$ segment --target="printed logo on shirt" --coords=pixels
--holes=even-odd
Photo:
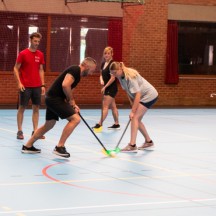
[[[40,57],[39,56],[35,56],[35,62],[40,62]]]

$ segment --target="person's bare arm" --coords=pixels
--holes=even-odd
[[[135,114],[137,109],[139,105],[141,94],[140,92],[137,92],[133,101],[131,104],[132,108],[131,109],[130,116],[129,114],[130,119],[132,119],[134,115]]]
[[[41,64],[39,69],[40,77],[42,85],[41,87],[42,89],[42,93],[40,94],[45,95],[45,85],[44,76],[44,72],[43,65]]]
[[[102,89],[101,92],[104,93],[105,89],[112,84],[115,80],[115,76],[111,75],[110,79],[109,80],[106,84]]]
[[[71,106],[75,106],[75,101],[73,95],[73,91],[71,89],[71,85],[72,85],[74,81],[74,77],[70,74],[67,74],[64,79],[62,83],[62,85],[63,91],[66,96],[66,100],[69,102]]]
[[[25,89],[25,88],[22,83],[21,83],[19,74],[19,70],[21,66],[21,63],[16,63],[14,67],[14,76],[17,83],[18,88],[20,91],[24,91]]]

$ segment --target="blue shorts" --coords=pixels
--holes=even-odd
[[[145,102],[140,102],[140,104],[141,104],[147,108],[149,108],[147,109],[151,108],[152,105],[157,101],[158,97],[157,97],[151,101],[144,103]]]

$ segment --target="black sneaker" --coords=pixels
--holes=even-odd
[[[38,149],[33,146],[31,147],[27,147],[23,145],[21,152],[23,153],[32,154],[41,153],[41,149]]]
[[[91,128],[93,129],[101,129],[103,127],[99,124],[97,124],[93,127]]]
[[[120,129],[120,125],[118,124],[114,124],[111,126],[107,128],[110,129],[119,130]]]
[[[23,132],[22,131],[18,131],[17,134],[17,139],[22,139],[20,140],[24,139]]]
[[[54,154],[67,158],[71,157],[70,156],[70,153],[67,152],[65,147],[57,147],[57,145],[53,151]]]

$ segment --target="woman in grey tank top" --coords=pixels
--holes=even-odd
[[[129,144],[120,151],[123,152],[137,152],[137,150],[151,149],[155,146],[147,131],[142,121],[141,121],[143,117],[149,108],[156,102],[158,97],[158,93],[156,89],[146,80],[134,69],[126,67],[123,62],[113,62],[110,66],[110,70],[111,74],[117,77],[122,87],[127,93],[131,106],[131,110],[129,116],[131,123],[131,136]],[[138,148],[136,144],[137,133],[139,129],[144,138],[143,144]]]

